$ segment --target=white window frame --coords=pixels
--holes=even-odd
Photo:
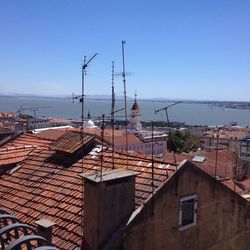
[[[193,195],[188,195],[181,198],[180,197],[179,206],[179,230],[182,231],[193,226],[197,224],[197,194],[191,194]],[[193,218],[193,222],[189,224],[183,226],[182,223],[182,202],[186,201],[189,200],[194,200]]]

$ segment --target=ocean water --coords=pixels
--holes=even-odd
[[[230,122],[235,121],[242,126],[250,126],[250,110],[228,109],[222,109],[218,107],[214,107],[210,105],[197,103],[181,103],[173,107],[169,108],[168,112],[170,121],[183,122],[190,125],[210,125],[208,126],[228,124]],[[46,107],[44,108],[39,108],[36,112],[38,116],[54,117],[72,119],[80,119],[81,115],[81,106],[79,102],[74,103],[69,99],[28,98],[18,97],[19,98],[0,97],[0,112],[15,112],[19,110],[21,105],[24,107]],[[141,120],[153,120],[166,121],[166,116],[165,111],[162,111],[157,114],[153,111],[170,104],[169,102],[138,102],[141,112]],[[111,108],[111,102],[106,100],[85,100],[85,117],[89,111],[92,117],[101,117],[103,113],[104,115],[109,116]],[[116,111],[124,106],[124,101],[116,101]],[[124,111],[116,113],[116,119],[122,120],[124,115]],[[128,101],[128,115],[133,103],[132,101]],[[33,115],[32,111],[27,110],[26,113]]]

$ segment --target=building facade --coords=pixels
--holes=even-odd
[[[250,133],[248,133],[245,137],[240,140],[240,166],[239,175],[241,178],[241,179],[245,178],[249,178],[250,176]]]
[[[248,201],[202,171],[189,162],[187,162],[178,167],[180,169],[161,188],[157,189],[154,195],[136,212],[130,218],[129,223],[121,230],[119,235],[114,242],[113,240],[106,249],[127,249],[140,250],[138,249],[150,250],[154,249],[161,250],[181,250],[185,249],[200,250],[234,249],[245,250],[249,249],[250,239],[250,219]]]

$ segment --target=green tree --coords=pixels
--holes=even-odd
[[[168,136],[168,149],[170,152],[173,151],[177,153],[195,151],[201,147],[201,141],[200,137],[193,135],[188,131],[182,133],[178,131]]]

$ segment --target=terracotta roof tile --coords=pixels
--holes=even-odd
[[[236,166],[237,161],[237,156],[232,151],[226,150],[220,150],[218,151],[217,162],[217,176],[224,178],[232,178],[234,175],[234,170]],[[194,162],[195,165],[201,168],[209,174],[213,176],[214,176],[215,171],[216,159],[216,152],[211,152],[199,151],[201,152],[190,153],[192,154],[183,153],[179,154],[175,154],[176,159],[177,163],[178,164],[184,160],[186,159],[190,161],[192,161],[192,160],[195,155],[204,156],[205,158],[204,162],[200,163],[198,162]],[[164,156],[164,161],[169,161],[167,162],[173,163],[174,161],[173,153],[166,153]]]
[[[44,139],[31,134],[25,134],[8,144],[7,144],[4,150],[11,145],[14,146],[13,150],[20,146],[30,145],[35,146],[30,154],[22,163],[22,167],[10,175],[2,175],[0,182],[0,203],[2,208],[13,214],[22,221],[33,226],[35,221],[41,218],[46,218],[56,223],[53,232],[53,243],[61,249],[73,249],[79,247],[82,239],[81,234],[81,220],[82,210],[81,203],[83,187],[82,186],[82,179],[79,175],[79,173],[95,170],[99,171],[102,165],[104,170],[112,168],[112,152],[107,148],[103,154],[100,152],[93,156],[90,154],[84,156],[83,167],[81,158],[67,167],[50,159],[57,154],[55,150],[49,148],[53,140]],[[136,188],[135,201],[137,207],[144,203],[152,192],[151,169],[150,159],[144,156],[136,154],[127,155],[121,151],[116,151],[114,157],[115,168],[126,168],[142,173],[136,177]],[[171,169],[162,168],[162,165],[168,164],[158,160],[154,165],[154,181],[155,187],[159,186],[173,173],[175,168]],[[100,160],[102,155],[103,160],[102,164]]]
[[[250,178],[249,178],[247,179],[246,179],[240,182],[245,188],[246,190],[250,192]]]
[[[12,147],[25,146],[42,147],[46,146],[54,140],[50,139],[47,139],[39,138],[37,135],[28,133],[23,133],[25,134],[22,134],[16,138],[8,142],[3,148],[9,147],[14,146]]]
[[[0,149],[0,167],[4,166],[5,165],[10,165],[19,163],[25,160],[29,155],[36,147],[37,146],[30,145],[27,145],[23,146],[17,146],[7,147]]]
[[[74,128],[71,129],[61,129],[47,130],[36,134],[38,138],[39,137],[43,139],[47,139],[54,140],[59,138],[69,131],[80,131],[80,129]],[[121,130],[114,130],[114,143],[117,147],[126,145],[126,136],[125,131]],[[143,142],[132,133],[128,133],[128,145],[133,145],[142,144]],[[96,135],[100,137],[101,135],[101,129],[99,128],[84,128],[83,132],[90,134],[92,134]],[[104,132],[104,139],[109,142],[111,143],[112,141],[112,129],[105,129]]]
[[[240,194],[241,194],[245,191],[243,189],[232,180],[231,179],[229,180],[222,181],[222,183],[232,190]]]
[[[52,149],[54,149],[58,151],[62,151],[64,152],[71,153],[71,154],[75,152],[80,148],[82,147],[82,141],[84,144],[84,146],[95,139],[94,135],[84,134],[83,138],[83,142],[81,136],[82,135],[78,132],[74,131],[68,131],[65,133],[54,142],[50,147]]]
[[[61,136],[66,132],[69,130],[67,129],[50,129],[43,131],[36,134],[36,137],[43,139],[51,140],[55,140],[59,138]]]
[[[247,132],[243,129],[220,129],[218,133],[218,131],[214,131],[208,132],[207,133],[206,137],[212,137],[216,138],[218,134],[219,135],[220,140],[221,139],[240,139],[245,136]]]

